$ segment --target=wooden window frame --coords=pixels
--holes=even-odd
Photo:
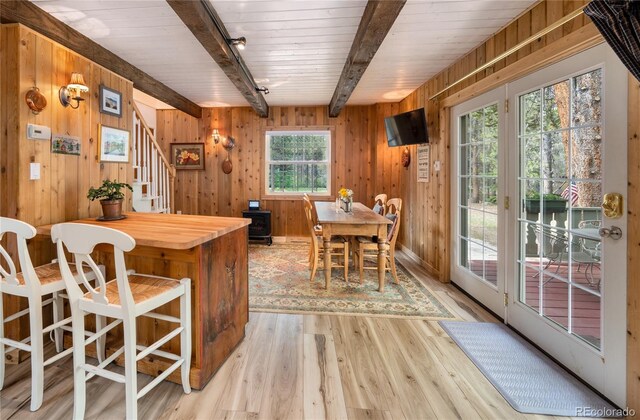
[[[336,132],[335,127],[329,126],[269,126],[261,130],[262,140],[262,157],[261,166],[262,170],[261,183],[261,199],[266,201],[273,200],[275,201],[280,200],[301,200],[304,193],[278,194],[270,194],[267,190],[266,183],[268,175],[267,148],[267,134],[270,132],[287,132],[298,133],[307,131],[310,132],[317,132],[322,131],[329,132],[330,138],[330,148],[328,181],[329,179],[328,193],[324,194],[313,194],[309,193],[310,196],[319,200],[335,200],[335,194],[332,190],[335,180],[335,168],[336,162],[335,158],[336,140]]]

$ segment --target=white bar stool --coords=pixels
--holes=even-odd
[[[179,280],[156,276],[137,274],[126,269],[124,255],[135,247],[135,240],[127,234],[111,228],[75,223],[54,224],[51,232],[53,241],[57,244],[58,259],[69,297],[73,322],[73,343],[80,343],[84,338],[84,315],[90,313],[116,319],[101,331],[96,331],[96,336],[101,336],[122,322],[124,330],[124,345],[96,366],[87,364],[85,358],[85,345],[74,345],[74,419],[84,418],[86,400],[86,381],[97,375],[125,384],[126,419],[137,419],[137,400],[145,395],[180,366],[183,389],[186,394],[191,392],[189,377],[191,358],[191,282],[189,278]],[[176,323],[180,325],[148,347],[136,345],[136,319],[140,315]],[[170,367],[138,392],[137,385],[137,362],[150,354],[176,361]],[[113,245],[116,279],[106,282],[90,255],[97,243]],[[93,269],[97,278],[96,289],[86,281],[82,281],[90,292],[84,294],[75,281],[66,259],[65,248],[74,255],[77,263],[86,264]],[[180,318],[152,312],[151,311],[179,297],[180,303]],[[109,371],[104,368],[124,352],[125,375]],[[180,356],[158,348],[180,334]],[[96,338],[90,337],[85,343],[89,343]]]
[[[72,331],[68,325],[71,321],[71,317],[64,319],[62,298],[65,287],[57,262],[33,268],[26,241],[36,236],[36,229],[27,223],[10,218],[0,217],[0,240],[6,233],[15,234],[19,261],[23,272],[18,273],[15,265],[7,251],[0,244],[0,254],[5,261],[9,271],[0,265],[0,391],[4,386],[5,353],[18,349],[31,352],[32,385],[30,410],[35,411],[42,405],[43,395],[44,368],[71,353],[72,348],[63,351],[63,330]],[[30,319],[30,336],[20,341],[9,339],[4,336],[4,324],[28,315]],[[28,308],[4,318],[2,294],[24,297],[28,299]],[[44,361],[43,334],[54,331],[57,354]],[[42,311],[45,306],[53,302],[53,324],[44,329],[42,325]],[[104,340],[99,340],[98,345],[98,354],[101,359],[104,355]],[[80,281],[75,266],[72,270],[73,281]],[[85,275],[88,280],[96,279],[92,272]],[[104,317],[98,317],[97,325],[104,324]],[[54,296],[43,301],[43,296],[50,294]],[[104,272],[104,267],[100,266],[97,271]]]

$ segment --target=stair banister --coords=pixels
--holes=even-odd
[[[146,196],[150,198],[155,205],[156,211],[161,211],[171,213],[174,209],[174,199],[173,194],[175,182],[176,169],[164,155],[152,132],[134,102],[133,106],[134,132],[134,158],[133,163],[137,166],[136,181],[146,184]]]

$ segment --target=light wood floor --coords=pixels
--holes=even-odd
[[[245,339],[204,390],[185,395],[180,385],[164,382],[139,402],[139,417],[147,419],[238,419],[253,418],[276,419],[422,419],[433,418],[494,419],[541,418],[545,416],[523,415],[513,410],[473,364],[434,321],[410,320],[347,316],[328,316],[251,313]],[[34,413],[29,412],[30,370],[28,361],[8,368],[5,387],[0,393],[0,419],[44,418],[50,420],[71,418],[73,402],[71,360],[70,356],[45,370],[45,392],[43,408]],[[88,383],[86,418],[124,418],[124,386],[98,377]],[[430,280],[419,266],[398,255],[405,267],[424,280],[431,291],[462,319],[472,321],[496,321],[493,317],[453,287]],[[151,377],[139,374],[139,388],[149,382]],[[123,368],[113,367],[114,371],[122,372]]]

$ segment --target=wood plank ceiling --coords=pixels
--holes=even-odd
[[[279,1],[233,0],[209,0],[232,37],[247,37],[247,47],[241,54],[258,85],[268,87],[271,93],[264,97],[269,105],[329,105],[366,5],[366,0]],[[46,11],[201,106],[248,106],[245,99],[164,0],[31,0]],[[509,0],[429,1],[409,0],[400,14],[349,100],[348,105],[399,101],[429,78],[465,54],[536,2],[532,0]]]
[[[538,1],[526,0],[420,1],[409,0],[406,4],[347,103],[351,105],[385,102],[396,102],[404,98],[422,84],[469,52]]]

